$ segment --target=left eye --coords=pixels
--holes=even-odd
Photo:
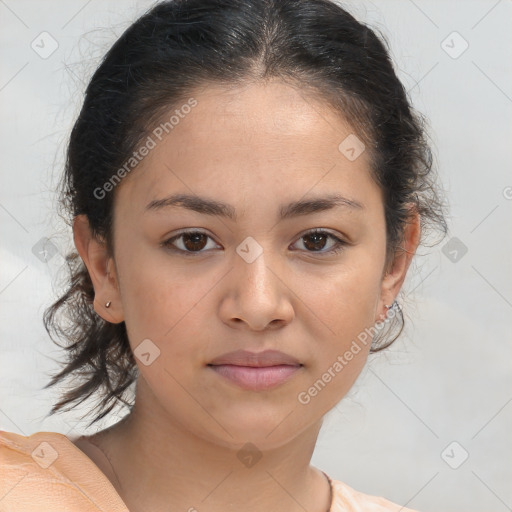
[[[326,253],[334,254],[340,252],[344,247],[347,243],[334,235],[326,231],[320,230],[313,230],[302,235],[299,239],[300,240],[306,239],[310,241],[307,243],[302,242],[306,247],[311,248],[312,246],[315,250],[307,252],[319,252],[323,254],[328,254]],[[333,244],[330,249],[326,250],[321,250],[325,245],[325,241],[329,239],[333,240]],[[322,246],[318,250],[318,245]]]
[[[202,253],[207,245],[207,240],[212,238],[208,235],[200,231],[185,231],[163,242],[161,245],[188,256]],[[298,241],[306,240],[306,242],[302,242],[307,252],[311,252],[325,254],[329,253],[333,254],[341,251],[347,243],[329,232],[322,230],[313,230],[302,235]],[[326,243],[330,238],[333,243],[330,249],[324,250]]]

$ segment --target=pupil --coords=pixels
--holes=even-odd
[[[324,239],[325,242],[326,235],[322,234],[311,234],[306,236],[306,240],[309,239],[316,239],[316,242],[313,242],[313,245],[315,245],[315,243],[318,243],[318,239]],[[322,247],[313,247],[313,249],[315,249],[319,250],[323,248],[323,244]],[[305,243],[305,246],[309,249],[311,248],[308,243]]]
[[[201,237],[205,238],[205,235],[201,233],[195,233],[191,234],[185,234],[184,237],[184,244],[188,251],[189,250],[193,251],[195,250],[199,250],[203,248],[205,244],[201,244],[200,241],[201,241]],[[192,246],[189,246],[191,242]],[[199,244],[199,247],[197,247],[197,244]],[[188,242],[191,241],[190,243]]]

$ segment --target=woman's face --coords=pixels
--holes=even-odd
[[[386,235],[382,193],[370,176],[369,152],[360,150],[351,128],[331,109],[279,81],[230,90],[213,86],[193,96],[198,104],[181,110],[171,129],[150,133],[155,146],[115,190],[114,231],[114,275],[120,291],[111,310],[117,312],[119,321],[124,320],[140,372],[139,386],[163,417],[202,437],[227,446],[251,441],[261,448],[277,447],[320,421],[345,395],[363,368],[372,340],[361,341],[361,335],[383,317],[384,304],[391,304],[384,278]],[[294,358],[301,366],[282,366],[274,370],[237,368],[230,365],[208,366],[218,357],[236,350],[258,351],[278,350]],[[165,199],[180,194],[193,197],[197,208],[186,208],[185,203],[165,204]],[[310,203],[339,195],[339,203]],[[224,209],[201,204],[202,200],[225,204]],[[272,380],[276,375],[287,376],[284,381]],[[315,228],[323,233],[308,235]],[[181,237],[183,231],[194,232]]]

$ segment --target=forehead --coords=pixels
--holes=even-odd
[[[231,139],[236,134],[235,140],[251,135],[251,144],[262,142],[268,147],[274,139],[276,143],[285,143],[287,138],[302,139],[324,139],[329,144],[329,137],[336,139],[344,133],[353,131],[342,116],[317,94],[299,88],[278,80],[273,80],[266,82],[227,87],[219,84],[212,84],[197,90],[195,97],[197,105],[193,110],[180,124],[180,136],[187,137],[192,131],[195,136],[202,136],[207,140],[213,133],[218,140]]]
[[[219,85],[210,85],[189,95],[197,102],[193,108],[183,109],[160,139],[153,135],[154,147],[120,188],[120,193],[132,206],[143,201],[148,202],[170,191],[179,191],[204,195],[214,192],[233,204],[235,196],[272,195],[282,198],[292,195],[296,199],[315,187],[323,191],[340,189],[348,195],[358,192],[361,201],[365,201],[365,195],[378,192],[369,172],[370,158],[365,150],[356,160],[349,160],[340,150],[340,144],[349,137],[355,137],[354,131],[341,114],[319,98],[279,81],[263,84],[251,84],[229,88]],[[155,126],[163,126],[180,108],[178,103]]]

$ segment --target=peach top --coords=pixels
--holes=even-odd
[[[71,439],[62,434],[53,432],[38,432],[28,436],[0,430],[0,512],[36,512],[40,511],[63,512],[130,512],[108,478],[88,456],[72,443]],[[333,490],[333,496],[330,512],[415,512],[382,498],[368,495],[358,492],[340,481],[330,479]]]

